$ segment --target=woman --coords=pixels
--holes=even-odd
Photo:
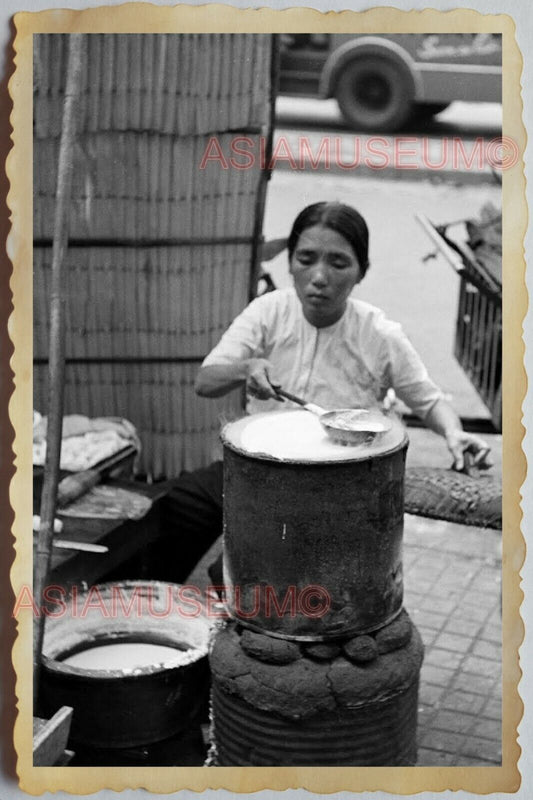
[[[196,391],[204,397],[218,397],[245,384],[248,396],[247,409],[249,413],[281,408],[274,389],[278,385],[325,408],[379,407],[390,388],[431,428],[445,438],[456,470],[463,469],[466,449],[474,455],[474,462],[481,467],[490,466],[487,456],[489,449],[483,440],[462,430],[459,418],[430,379],[418,355],[397,323],[389,321],[379,309],[351,297],[352,290],[363,278],[368,267],[368,231],[365,221],[355,209],[338,203],[320,202],[305,208],[295,220],[287,245],[294,289],[274,291],[257,298],[240,314],[204,361],[197,377]],[[181,560],[186,549],[190,564],[198,559],[222,531],[222,462],[216,462],[209,467],[179,476],[165,500],[163,511],[164,525],[180,549]],[[222,582],[222,576],[219,568],[212,576],[215,582]]]
[[[351,297],[352,290],[363,279],[368,267],[369,230],[362,216],[352,207],[338,203],[320,202],[307,207],[297,216],[287,243],[290,269],[295,289],[275,291],[253,301],[232,324],[219,343],[203,362],[196,383],[196,393],[206,397],[217,397],[245,384],[248,396],[247,411],[251,413],[279,407],[275,389],[277,385],[323,407],[379,407],[390,389],[435,432],[443,436],[453,457],[453,469],[463,470],[465,450],[472,452],[476,466],[487,467],[489,449],[483,440],[462,430],[459,418],[430,378],[418,355],[397,323],[391,322],[379,309]]]

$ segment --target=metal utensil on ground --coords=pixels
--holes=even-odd
[[[331,439],[339,444],[348,445],[368,444],[392,428],[390,422],[382,413],[360,409],[339,409],[327,411],[323,408],[313,403],[308,403],[303,399],[276,387],[276,393],[282,398],[287,399],[299,405],[317,416],[324,430]]]
[[[109,548],[106,546],[88,542],[77,541],[53,538],[52,547],[54,548],[102,554],[109,552]],[[37,531],[33,532],[37,534]]]
[[[99,554],[103,554],[109,552],[109,548],[107,546],[86,542],[79,542],[68,540],[54,539],[52,545],[54,548]]]
[[[470,451],[466,450],[463,455],[464,462],[463,469],[459,471],[473,478],[479,478],[481,474],[481,469],[485,469],[488,467],[480,467],[479,465],[490,451],[490,447],[480,452],[476,461],[476,456]]]

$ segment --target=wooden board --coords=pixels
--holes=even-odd
[[[69,735],[73,711],[72,707],[62,706],[50,720],[45,720],[38,718],[34,718],[33,725],[33,760],[34,766],[53,766],[64,762],[66,747]]]

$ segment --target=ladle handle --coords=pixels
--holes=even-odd
[[[275,387],[275,390],[278,396],[285,398],[303,407],[303,408],[319,417],[325,413],[325,409],[313,403],[308,402],[280,388]]]
[[[276,393],[280,396],[293,402],[299,405],[304,407],[308,405],[306,401],[301,398],[294,395],[280,388],[276,388]]]

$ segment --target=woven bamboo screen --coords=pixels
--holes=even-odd
[[[79,113],[79,131],[76,144],[65,285],[67,304],[65,413],[126,416],[137,426],[143,445],[141,471],[158,478],[206,464],[213,456],[221,420],[241,413],[238,391],[221,401],[201,400],[194,394],[193,383],[199,363],[250,298],[254,288],[254,254],[261,223],[266,173],[257,157],[248,169],[225,168],[216,160],[199,167],[212,136],[228,159],[233,138],[242,134],[249,140],[248,149],[258,155],[271,131],[271,79],[272,37],[265,35],[130,35],[90,34],[86,36],[86,62]],[[46,413],[49,290],[57,167],[67,48],[67,35],[34,35],[34,407]]]

